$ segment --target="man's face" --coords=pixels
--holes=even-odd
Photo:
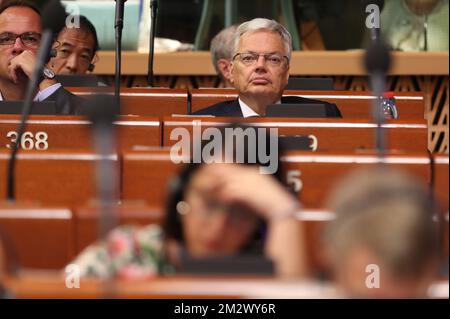
[[[86,73],[94,55],[94,47],[95,43],[93,35],[91,33],[79,28],[65,28],[59,35],[57,41],[54,46],[57,52],[57,56],[51,60],[50,66],[56,74],[75,74],[82,75]]]
[[[237,53],[255,53],[260,55],[254,63],[250,65],[246,65],[238,56],[233,62],[231,66],[231,79],[234,86],[239,91],[240,95],[257,96],[268,98],[274,103],[280,98],[289,78],[289,62],[283,56],[287,55],[283,41],[278,33],[263,30],[258,32],[247,33],[242,36],[239,42]],[[283,57],[280,65],[274,65],[265,60],[262,54],[266,55],[273,54]]]
[[[29,32],[41,33],[41,28],[40,17],[36,12],[29,8],[25,7],[10,7],[3,12],[0,16],[0,35],[7,33],[17,34],[17,35]],[[12,80],[8,67],[12,59],[26,50],[32,51],[33,53],[37,53],[37,47],[30,48],[25,45],[20,38],[17,38],[13,44],[0,45],[0,78],[3,79]]]

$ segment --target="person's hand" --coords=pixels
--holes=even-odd
[[[259,168],[237,164],[211,164],[202,166],[200,174],[204,173],[208,180],[206,194],[228,205],[237,204],[246,206],[266,220],[268,225],[267,238],[265,244],[265,254],[273,260],[277,274],[284,277],[295,278],[306,276],[308,271],[307,267],[302,225],[295,219],[294,214],[299,210],[299,203],[276,179],[269,175],[260,174]]]
[[[30,79],[34,68],[36,63],[36,58],[35,53],[29,50],[25,50],[20,54],[15,57],[10,61],[9,69],[10,77],[16,85],[26,78]]]
[[[203,166],[202,170],[205,175],[209,179],[205,193],[214,198],[226,204],[236,204],[245,206],[259,214],[267,220],[275,220],[279,217],[286,217],[286,214],[294,213],[299,205],[294,197],[278,182],[272,176],[259,173],[258,168],[236,164],[209,164]]]

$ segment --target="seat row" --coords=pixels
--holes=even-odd
[[[407,171],[429,185],[437,197],[443,210],[448,210],[448,193],[449,187],[448,172],[449,156],[424,153],[389,153],[380,159],[375,153],[341,152],[321,152],[289,151],[281,156],[281,163],[273,163],[284,168],[283,177],[306,208],[323,208],[325,201],[334,183],[353,169],[375,167],[383,163],[388,167]],[[80,150],[54,151],[50,150],[46,152],[31,151],[19,153],[15,171],[15,192],[17,200],[35,202],[47,205],[59,205],[72,207],[85,204],[96,197],[95,169],[101,157],[88,150]],[[173,176],[177,174],[182,167],[181,159],[168,148],[158,148],[149,150],[132,150],[117,154],[112,154],[105,159],[115,166],[119,182],[117,187],[118,200],[129,201],[141,201],[153,207],[163,208],[168,194],[167,186]],[[9,153],[2,150],[0,154],[0,176],[3,180],[0,184],[0,198],[6,199],[6,172]]]
[[[71,209],[62,207],[54,208],[32,205],[10,205],[0,205],[0,225],[3,237],[9,238],[5,243],[5,248],[8,265],[18,270],[24,268],[55,269],[63,270],[64,266],[71,262],[85,247],[99,239],[100,220],[98,207],[92,206],[82,206]],[[326,262],[320,236],[329,221],[334,218],[334,214],[324,210],[303,210],[297,214],[297,220],[301,223],[305,233],[305,242],[309,266],[319,274],[326,269]],[[117,217],[118,224],[125,224],[138,226],[152,223],[160,225],[164,217],[162,211],[145,205],[125,203],[117,207]],[[443,223],[445,231],[442,235],[442,253],[448,259],[448,213],[447,218]]]
[[[155,116],[160,117],[175,114],[189,114],[219,102],[237,98],[237,91],[233,89],[223,89],[207,88],[187,90],[183,89],[155,88],[121,88],[121,115],[130,115]],[[338,106],[344,118],[353,119],[372,119],[372,103],[375,97],[370,92],[360,91],[309,91],[285,90],[283,96],[299,95],[306,98],[322,100],[327,102],[334,103]],[[395,92],[395,96],[400,120],[425,119],[424,97],[421,92]],[[99,93],[115,94],[110,88],[70,87],[66,89],[79,96],[84,97]]]
[[[355,119],[303,119],[299,120],[284,118],[249,118],[240,120],[240,122],[256,127],[277,129],[276,133],[280,136],[308,136],[311,140],[311,150],[316,151],[342,151],[371,150],[375,148],[375,135],[377,127],[371,120]],[[137,146],[146,147],[172,146],[180,141],[180,131],[190,136],[191,141],[203,139],[204,129],[214,127],[219,128],[229,125],[230,121],[237,120],[224,118],[179,116],[171,117],[120,116],[113,123],[117,133],[117,145],[119,150],[127,150]],[[27,122],[27,128],[19,144],[22,150],[35,150],[92,148],[92,123],[83,117],[77,116],[55,116],[33,115]],[[398,120],[386,122],[383,126],[387,141],[386,148],[392,150],[425,152],[428,147],[428,133],[426,121],[422,120]],[[17,115],[0,115],[0,149],[11,148],[12,143],[17,142],[17,129],[21,118]]]

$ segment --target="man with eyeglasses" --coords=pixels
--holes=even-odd
[[[222,102],[196,112],[193,115],[209,115],[231,117],[241,117],[264,116],[268,104],[285,103],[299,104],[306,103],[318,103],[325,104],[327,117],[342,117],[336,105],[320,101],[294,96],[282,97],[284,89],[288,82],[289,74],[289,66],[292,49],[292,38],[288,31],[280,24],[275,21],[261,18],[257,18],[239,25],[233,37],[233,56],[230,69],[230,81],[238,91],[239,96],[238,100]]]
[[[99,46],[97,35],[94,25],[84,16],[80,15],[81,16],[74,17],[74,21],[79,21],[79,26],[71,28],[64,27],[59,34],[53,46],[53,47],[56,52],[56,56],[51,59],[48,65],[56,74],[71,75],[83,75],[94,70],[94,62]]]
[[[41,36],[41,19],[39,10],[33,5],[24,1],[9,1],[0,8],[0,101],[19,101],[24,99],[28,83],[33,71],[36,60],[37,51],[39,47]],[[46,68],[44,71],[43,78],[38,87],[34,101],[55,101],[57,114],[76,114],[78,106],[80,102],[79,98],[67,91],[56,81],[54,72]]]

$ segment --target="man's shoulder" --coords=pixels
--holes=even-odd
[[[54,101],[61,97],[68,98],[73,98],[77,96],[75,95],[66,89],[61,85],[61,86],[45,99],[46,100]]]
[[[75,115],[79,113],[80,109],[83,105],[84,100],[80,97],[77,96],[66,89],[62,86],[44,100],[51,101],[55,101],[58,114],[69,115]]]
[[[202,115],[225,116],[242,116],[242,112],[239,105],[238,100],[231,100],[229,101],[224,101],[217,103],[213,105],[197,111],[192,113],[192,115]]]

